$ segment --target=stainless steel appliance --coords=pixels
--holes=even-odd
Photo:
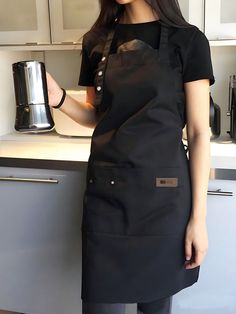
[[[229,85],[229,93],[228,110],[227,115],[230,116],[230,130],[226,132],[230,135],[231,138],[236,139],[236,75],[232,75],[230,76]]]
[[[221,132],[221,110],[219,106],[214,101],[210,93],[210,123],[211,135],[211,139],[213,139],[219,137]]]
[[[14,84],[16,104],[16,108],[15,129],[20,132],[34,132],[36,133],[41,132],[50,131],[54,129],[54,123],[48,103],[48,96],[46,76],[46,72],[44,63],[32,60],[27,61],[21,61],[13,64],[12,67],[14,80]]]

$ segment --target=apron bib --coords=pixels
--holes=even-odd
[[[102,115],[92,135],[90,156],[88,162],[86,188],[83,201],[82,238],[82,286],[81,297],[85,302],[124,303],[147,302],[174,294],[198,281],[200,266],[186,271],[184,266],[185,258],[184,244],[186,227],[191,213],[191,184],[189,163],[182,140],[182,130],[186,123],[185,108],[185,99],[181,65],[173,69],[170,64],[168,44],[168,26],[161,22],[161,32],[159,49],[153,49],[148,45],[135,40],[127,43],[128,50],[119,50],[119,53],[109,54],[117,20],[108,35],[101,60],[98,65],[95,81],[97,110]]]

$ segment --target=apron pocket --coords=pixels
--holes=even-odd
[[[119,234],[124,233],[124,228],[125,224],[123,220],[125,211],[124,207],[123,192],[125,188],[125,179],[122,173],[124,168],[109,166],[92,165],[88,169],[87,184],[84,196],[83,228],[86,232],[109,233],[115,233]]]
[[[105,233],[120,235],[169,235],[183,232],[189,217],[191,196],[189,183],[186,179],[186,172],[180,167],[155,167],[155,169],[137,168],[113,166],[106,166],[92,165],[88,170],[88,176],[87,185],[84,197],[84,210],[83,229],[88,232]]]

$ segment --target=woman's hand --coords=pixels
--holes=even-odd
[[[48,90],[49,106],[57,106],[60,101],[62,97],[63,93],[63,92],[59,85],[58,84],[52,77],[48,72],[46,72],[47,86]]]
[[[208,239],[207,230],[206,219],[198,219],[190,218],[189,222],[186,229],[185,242],[185,253],[186,259],[185,268],[187,269],[191,269],[196,267],[199,266],[202,262],[204,258],[208,248]]]

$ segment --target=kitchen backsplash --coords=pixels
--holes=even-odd
[[[80,50],[71,50],[69,51],[65,50],[63,51],[46,51],[44,54],[46,68],[49,73],[55,78],[60,85],[66,89],[70,89],[79,88],[78,84],[80,68],[81,60]]]

